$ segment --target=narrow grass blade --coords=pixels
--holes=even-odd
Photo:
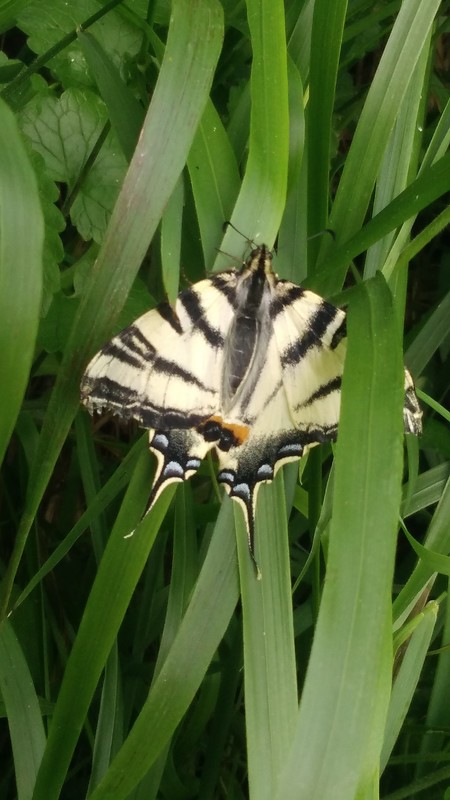
[[[240,565],[243,623],[247,744],[250,797],[259,800],[271,800],[274,796],[274,788],[294,734],[297,711],[297,693],[287,527],[283,479],[280,473],[272,485],[261,487],[258,498],[256,538],[257,555],[262,575],[261,580],[257,580],[254,567],[248,552],[248,546],[240,509],[236,508],[239,561]]]
[[[211,101],[209,100],[192,144],[187,164],[192,187],[197,218],[200,231],[206,269],[210,269],[214,261],[225,222],[229,220],[240,189],[240,179],[237,162],[227,133],[219,116]]]
[[[143,512],[150,483],[150,457],[144,453],[137,466],[103,556],[67,665],[49,733],[48,742],[37,779],[33,800],[56,800],[65,779],[69,763],[96,687],[135,587],[140,576],[160,525],[174,492],[168,489],[155,507],[144,519],[131,538],[123,538],[139,520],[139,515]]]
[[[45,746],[45,735],[41,712],[30,672],[21,647],[11,624],[5,620],[0,627],[0,688],[7,715],[14,761],[18,800],[31,800],[37,773]]]
[[[284,800],[347,800],[351,797],[363,796],[377,775],[391,684],[392,635],[390,617],[391,595],[402,470],[402,422],[401,415],[403,388],[401,346],[392,298],[383,278],[379,277],[362,285],[351,305],[348,316],[349,342],[343,379],[341,417],[336,453],[334,495],[326,578],[313,645],[301,702],[296,732],[275,796]]]
[[[250,239],[272,245],[278,232],[286,198],[289,139],[287,61],[285,33],[284,4],[278,0],[247,0],[247,11],[252,47],[251,96],[251,116],[249,146],[249,155],[242,187],[231,218],[233,225]],[[229,225],[221,246],[224,252],[242,258],[242,238]],[[220,253],[215,262],[214,269],[221,269],[229,265],[229,258]]]
[[[116,800],[124,800],[144,776],[166,746],[185,712],[192,701],[213,656],[227,628],[239,596],[236,565],[235,545],[232,533],[231,501],[226,499],[219,516],[207,555],[188,608],[163,664],[152,686],[148,697],[127,739],[111,765],[108,772],[91,796],[92,800],[105,800],[112,797]]]
[[[117,496],[129,482],[136,466],[138,456],[148,449],[148,439],[144,435],[130,451],[121,463],[115,472],[99,492],[74,526],[45,562],[36,572],[12,605],[12,610],[16,609],[41,582],[63,559],[81,536]]]
[[[77,35],[87,62],[97,84],[100,93],[107,106],[111,123],[116,132],[127,161],[131,160],[145,116],[144,110],[130,90],[123,81],[117,69],[94,36],[86,31],[78,30]]]
[[[358,230],[365,216],[385,149],[403,98],[425,43],[439,5],[439,0],[430,0],[426,4],[419,0],[406,0],[402,4],[372,83],[356,130],[339,185],[330,219],[330,225],[336,233],[338,243],[345,242]],[[322,257],[331,247],[325,241],[321,250]],[[339,275],[341,282],[345,273]]]
[[[332,117],[337,76],[344,24],[347,8],[347,0],[339,0],[330,5],[329,0],[315,0],[312,30],[310,72],[310,90],[307,120],[308,148],[308,233],[313,236],[327,228],[329,203],[329,176],[330,148],[332,137]],[[320,246],[320,238],[313,238],[309,243],[308,249],[311,257],[311,264],[315,264],[315,258]]]
[[[450,154],[449,152],[430,167],[425,170],[402,192],[374,217],[356,234],[327,256],[326,262],[314,278],[314,289],[327,297],[340,290],[345,272],[351,260],[366,250],[383,236],[402,224],[449,190],[450,184]]]
[[[43,220],[35,174],[27,154],[14,116],[3,100],[0,104],[0,286],[0,372],[2,383],[0,395],[0,462],[2,461],[22,402],[33,357],[40,310],[42,286],[42,255],[44,231]]]
[[[410,83],[402,101],[395,124],[384,153],[377,179],[372,216],[374,216],[405,188],[417,172],[418,154],[420,147],[419,131],[423,130],[423,98],[427,96],[426,83],[428,76],[429,52],[431,35],[430,31],[417,63]],[[383,265],[395,234],[393,230],[389,235],[378,241],[367,253],[364,271],[364,278],[372,277]],[[407,271],[403,270],[399,277],[406,283]]]
[[[450,479],[448,479],[445,487],[429,527],[424,544],[429,550],[448,555],[450,551],[450,529],[448,523],[450,516]],[[403,588],[394,602],[393,606],[394,620],[401,619],[415,603],[417,596],[421,593],[434,571],[420,559]]]
[[[450,290],[432,313],[424,324],[405,354],[405,361],[414,376],[419,376],[422,372],[436,351],[448,336],[448,323],[450,316]]]
[[[437,664],[434,681],[426,717],[425,732],[421,742],[420,754],[424,755],[445,750],[446,740],[446,730],[448,723],[448,710],[450,706],[450,652],[448,645],[450,638],[450,606],[447,601],[443,606],[443,625],[440,637],[442,648],[437,655]],[[422,774],[422,769],[419,762],[417,766],[417,774]]]
[[[410,638],[398,672],[395,678],[387,716],[385,737],[381,757],[381,772],[385,768],[411,703],[430,644],[435,627],[438,610],[438,604],[431,601],[420,615],[417,625]]]

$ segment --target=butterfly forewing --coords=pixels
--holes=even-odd
[[[82,399],[90,410],[97,408],[109,409],[125,417],[133,418],[146,428],[186,428],[194,426],[218,410],[224,342],[234,313],[227,290],[235,281],[235,273],[220,276],[220,281],[206,280],[181,293],[176,302],[175,309],[165,304],[146,313],[112,339],[90,362],[83,378],[81,389]]]

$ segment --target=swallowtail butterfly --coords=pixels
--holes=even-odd
[[[264,245],[254,248],[242,269],[226,271],[201,281],[180,293],[173,308],[165,302],[139,318],[116,336],[90,361],[81,383],[81,399],[90,411],[108,409],[125,418],[132,418],[149,431],[150,448],[157,458],[157,468],[149,503],[150,509],[168,483],[186,480],[196,472],[209,449],[215,449],[219,464],[218,480],[244,510],[250,550],[254,555],[254,522],[257,491],[261,483],[271,481],[281,464],[299,459],[310,446],[336,438],[339,417],[341,380],[346,350],[346,314],[317,295],[286,280],[280,280],[272,269],[272,252]],[[421,431],[421,414],[410,374],[405,369],[404,431],[418,435]]]

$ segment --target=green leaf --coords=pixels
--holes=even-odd
[[[277,779],[294,735],[297,710],[297,694],[287,526],[283,478],[279,474],[271,486],[262,486],[258,496],[256,538],[257,557],[261,568],[261,579],[257,580],[253,563],[249,556],[247,539],[241,510],[236,507],[235,514],[242,596],[245,677],[245,700],[250,797],[265,799],[273,798]]]
[[[112,126],[116,133],[126,160],[130,161],[135,148],[140,130],[144,121],[145,114],[144,110],[122,79],[118,70],[111,59],[92,34],[78,30],[78,39],[101,95],[107,107]]]
[[[346,242],[338,247],[328,255],[326,262],[314,278],[314,288],[323,295],[328,296],[340,290],[345,272],[351,260],[364,251],[372,244],[429,205],[450,189],[450,153],[448,153],[432,165],[422,172],[413,182],[374,217],[359,231]]]
[[[13,753],[18,797],[19,800],[31,800],[35,780],[45,746],[45,735],[41,712],[30,672],[18,639],[10,622],[4,621],[0,627],[0,688],[7,715]]]
[[[12,583],[31,524],[78,406],[80,376],[91,355],[111,332],[167,203],[185,163],[195,132],[206,103],[222,39],[222,11],[213,0],[178,0],[174,8],[164,59],[142,133],[108,227],[108,232],[94,269],[90,274],[43,424],[37,458],[30,477],[26,507],[4,589],[3,606],[7,601]]]
[[[187,610],[165,659],[153,683],[146,701],[130,733],[106,774],[91,796],[92,800],[105,800],[112,797],[116,800],[125,800],[165,748],[187,708],[192,701],[210,662],[226,630],[239,596],[237,577],[235,546],[230,532],[231,512],[231,501],[227,500],[222,507],[205,561]]]
[[[56,800],[64,781],[72,754],[100,676],[117,635],[118,630],[157,533],[173,492],[168,490],[156,507],[141,521],[131,538],[127,536],[143,511],[150,478],[150,458],[144,452],[137,465],[103,556],[64,675],[63,681],[55,708],[47,744],[33,795],[33,800]],[[62,729],[66,732],[63,738],[59,733]]]
[[[126,168],[126,163],[113,134],[108,136],[94,162],[82,179],[81,186],[77,185],[87,160],[94,149],[107,121],[107,113],[103,102],[93,93],[87,90],[69,89],[59,98],[49,97],[37,98],[24,109],[21,116],[22,129],[29,138],[34,149],[43,157],[50,177],[55,181],[65,182],[71,191],[76,187],[77,191],[70,210],[72,221],[86,241],[92,238],[97,242],[101,242]]]
[[[435,627],[439,607],[436,602],[430,602],[419,616],[414,619],[415,627],[409,640],[399,669],[394,682],[386,723],[386,729],[385,738],[381,755],[381,772],[385,768],[411,703],[430,644]]]
[[[439,304],[433,311],[410,346],[405,356],[405,360],[412,373],[416,376],[420,375],[436,351],[446,339],[448,335],[448,321],[450,313],[450,291],[448,291]]]
[[[182,212],[184,201],[184,185],[181,175],[164,212],[161,227],[161,261],[163,282],[168,301],[174,305],[179,289],[180,258],[181,252],[181,230]]]
[[[216,251],[221,239],[224,223],[230,219],[233,207],[239,192],[240,180],[237,163],[227,133],[219,116],[210,100],[207,105],[193,142],[187,163],[192,187],[197,218],[201,236],[205,264],[209,270],[216,256]]]
[[[21,11],[27,4],[30,0],[0,0],[0,34],[15,26],[17,18]]]
[[[329,203],[329,173],[330,147],[332,131],[332,116],[343,29],[347,8],[347,0],[340,0],[331,4],[326,0],[316,0],[313,17],[311,47],[310,78],[310,97],[308,109],[308,145],[308,233],[313,236],[327,228]],[[319,249],[320,239],[316,238],[310,241],[309,250],[317,253]]]
[[[28,36],[28,45],[35,52],[40,55],[54,47],[68,34],[83,26],[86,20],[99,11],[99,4],[94,0],[79,0],[75,3],[68,3],[63,0],[53,0],[50,4],[42,0],[31,0],[20,14],[18,20],[18,25]],[[116,11],[110,11],[92,26],[91,30],[105,51],[111,53],[116,67],[122,67],[125,57],[138,54],[141,43],[141,32]],[[50,61],[50,68],[57,73],[65,86],[92,86],[92,78],[89,72],[85,58],[78,42],[74,40]]]
[[[390,691],[391,677],[392,637],[390,619],[391,596],[402,468],[402,421],[403,381],[401,351],[396,317],[390,292],[381,276],[360,286],[347,315],[349,341],[343,380],[341,415],[336,453],[334,495],[327,565],[327,573],[311,655],[301,701],[296,732],[275,795],[279,800],[321,800],[325,797],[341,800],[364,795],[377,774]]]
[[[0,105],[0,226],[1,233],[0,248],[0,374],[2,378],[2,390],[0,396],[0,462],[2,461],[23,399],[33,357],[40,311],[43,277],[42,257],[44,233],[43,219],[35,175],[22,140],[16,121],[11,111],[2,101]]]
[[[450,512],[450,479],[448,479],[439,501],[437,508],[430,523],[424,545],[428,550],[444,554],[450,553],[450,529],[448,523]],[[433,575],[434,569],[420,559],[394,602],[393,607],[394,620],[402,620],[414,605],[417,597],[421,594],[425,586]]]
[[[252,49],[251,95],[251,116],[248,160],[242,187],[230,220],[241,234],[228,225],[218,256],[214,265],[214,271],[229,266],[230,255],[242,259],[242,234],[252,241],[261,240],[271,246],[278,232],[286,200],[289,139],[288,92],[284,8],[280,0],[247,0],[248,23],[250,30]]]
[[[361,226],[367,210],[386,146],[410,80],[425,43],[439,5],[439,0],[424,3],[420,0],[406,0],[402,4],[379,64],[365,102],[339,184],[330,219],[330,226],[336,233],[338,244],[346,242]],[[330,250],[329,242],[323,242],[322,257]],[[335,278],[337,282],[342,282],[345,273],[342,269]]]

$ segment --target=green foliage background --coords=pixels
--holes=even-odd
[[[0,685],[3,715],[0,796],[22,800],[153,798],[255,798],[259,800],[352,800],[450,797],[449,737],[450,725],[450,619],[447,598],[450,544],[448,369],[450,294],[446,193],[450,189],[448,3],[435,0],[332,0],[199,0],[96,2],[1,0],[0,113],[0,402],[2,622],[0,628]],[[166,295],[173,300],[180,285],[241,262],[246,242],[225,220],[256,242],[277,243],[276,271],[348,306],[349,339],[338,444],[314,449],[300,464],[285,468],[258,498],[257,553],[263,580],[255,580],[240,510],[219,494],[210,463],[189,484],[169,489],[142,523],[154,466],[143,433],[110,418],[91,420],[79,406],[79,380],[90,357],[114,333]],[[414,375],[425,412],[423,437],[404,442],[401,419],[403,358]],[[329,227],[335,236],[313,236]]]

